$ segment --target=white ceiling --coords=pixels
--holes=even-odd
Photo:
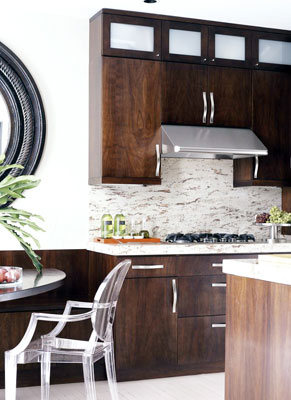
[[[102,8],[111,8],[154,13],[212,20],[238,23],[286,29],[291,30],[291,0],[285,0],[201,0],[197,1],[189,0],[159,0],[154,4],[147,4],[140,0],[24,0],[13,0],[8,1],[0,0],[2,18],[6,13],[10,13],[33,14],[58,14],[90,19],[89,18]]]

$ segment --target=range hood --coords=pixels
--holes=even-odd
[[[227,128],[174,125],[162,125],[162,157],[181,158],[202,158],[225,159],[232,159],[250,157],[254,157],[268,155],[268,150],[251,129],[246,129]]]

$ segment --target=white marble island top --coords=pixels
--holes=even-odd
[[[104,254],[116,256],[139,256],[162,255],[177,255],[222,254],[242,254],[275,253],[291,253],[291,241],[288,242],[271,244],[267,243],[239,243],[191,244],[176,244],[164,243],[142,244],[138,243],[116,244],[107,244],[92,242],[89,243],[87,248],[88,250]]]
[[[276,283],[291,285],[291,254],[280,255],[276,255],[259,255],[258,259],[233,259],[223,260],[223,269],[222,267],[223,273],[237,276],[261,280]]]

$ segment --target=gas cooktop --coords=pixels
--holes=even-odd
[[[213,233],[189,233],[185,234],[181,233],[170,233],[165,239],[166,242],[171,243],[183,244],[192,243],[244,243],[255,242],[255,237],[251,234],[243,234],[237,235],[239,234],[216,233],[212,234]]]

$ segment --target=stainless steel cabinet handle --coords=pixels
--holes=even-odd
[[[226,324],[224,323],[218,323],[216,324],[212,324],[212,328],[225,328],[226,326]]]
[[[159,176],[160,172],[160,165],[161,161],[160,156],[159,144],[156,144],[156,156],[157,160],[156,169],[156,176]]]
[[[225,283],[212,283],[212,287],[225,287],[228,285]]]
[[[223,266],[223,264],[221,263],[214,263],[213,262],[212,267],[218,267],[222,268]]]
[[[132,265],[132,269],[139,270],[148,270],[159,269],[163,269],[164,267],[164,265]]]
[[[176,279],[172,279],[173,296],[173,301],[172,312],[175,313],[176,313],[177,305],[177,290]]]
[[[214,120],[215,107],[214,100],[214,96],[213,92],[210,92],[211,109],[210,120],[210,124],[212,124]]]
[[[203,117],[203,121],[201,122],[206,123],[207,115],[207,101],[206,92],[203,92],[203,98],[204,106]]]
[[[259,163],[259,158],[257,155],[255,158],[255,164],[254,175],[254,179],[257,179],[258,175]]]

